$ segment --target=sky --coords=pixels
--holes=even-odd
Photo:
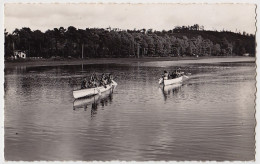
[[[16,28],[28,27],[34,30],[39,30],[44,31],[55,28],[73,26],[80,29],[91,28],[109,28],[107,27],[125,29],[142,29],[142,28],[158,30],[168,30],[172,29],[176,26],[200,24],[204,26],[206,30],[229,30],[235,32],[242,32],[244,31],[250,34],[254,34],[256,29],[255,24],[256,20],[255,19],[255,5],[251,4],[53,4],[18,4],[6,3],[5,6],[4,25],[7,32],[11,32]]]

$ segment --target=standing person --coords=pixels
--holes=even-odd
[[[164,80],[167,80],[169,76],[169,74],[165,69],[164,73],[163,77],[164,75]]]

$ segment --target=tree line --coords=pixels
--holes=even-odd
[[[93,58],[116,57],[155,57],[178,56],[223,56],[242,55],[247,53],[254,57],[255,53],[255,35],[243,33],[236,33],[228,31],[206,31],[203,26],[196,25],[190,26],[178,26],[171,30],[165,31],[167,30],[157,31],[152,29],[128,30],[123,30],[116,28],[94,28],[78,29],[72,26],[68,27],[67,29],[63,27],[57,28],[43,32],[39,30],[32,31],[30,28],[25,27],[20,29],[16,29],[11,33],[5,32],[5,59],[9,59],[14,54],[14,50],[24,51],[27,55],[27,57],[38,57],[49,58],[53,57],[72,58]]]

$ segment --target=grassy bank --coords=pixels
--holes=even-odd
[[[30,67],[39,66],[50,66],[69,65],[90,64],[124,64],[131,65],[139,62],[140,63],[147,63],[148,65],[152,65],[153,63],[157,63],[161,61],[166,61],[169,63],[209,63],[230,62],[254,62],[256,58],[252,57],[198,57],[200,58],[192,57],[152,57],[150,58],[106,58],[84,59],[68,59],[60,60],[46,59],[32,60],[10,61],[5,61],[5,68],[19,67],[22,66]]]

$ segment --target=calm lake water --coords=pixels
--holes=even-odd
[[[191,73],[190,79],[181,84],[163,88],[159,87],[158,80],[164,70],[174,70],[174,66],[160,67],[143,66],[139,63],[132,66],[126,65],[84,65],[45,67],[33,67],[29,68],[23,67],[5,69],[5,160],[22,160],[26,161],[37,160],[80,160],[84,161],[101,160],[130,160],[145,161],[172,160],[176,161],[193,160],[215,160],[219,161],[230,160],[254,160],[255,148],[254,128],[256,124],[254,103],[256,90],[255,85],[255,63],[195,64],[185,64],[180,67],[187,72]],[[112,93],[107,93],[88,99],[82,99],[74,102],[72,91],[79,88],[82,78],[90,75],[93,71],[97,73],[110,72],[116,76],[115,81],[119,84]]]

